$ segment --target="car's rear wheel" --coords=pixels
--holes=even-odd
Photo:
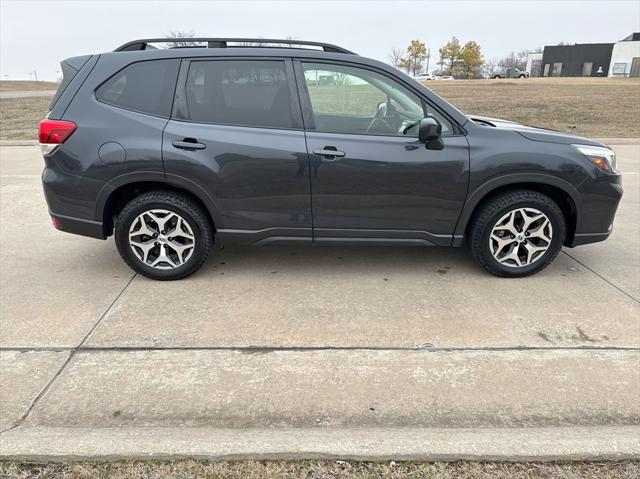
[[[472,256],[487,271],[497,276],[508,277],[523,277],[537,273],[551,263],[559,252],[564,242],[566,231],[565,219],[558,205],[549,197],[539,192],[526,190],[515,190],[495,196],[481,206],[470,225],[467,244]]]
[[[495,75],[491,78],[495,79],[499,79],[502,77],[499,75]]]
[[[147,277],[158,280],[172,280],[184,278],[198,270],[208,257],[213,237],[212,229],[208,216],[195,201],[179,193],[168,191],[151,191],[134,198],[125,206],[117,217],[115,229],[115,240],[120,255],[133,270]]]

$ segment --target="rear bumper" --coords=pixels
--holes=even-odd
[[[49,211],[51,217],[56,228],[61,231],[99,239],[107,239],[104,234],[103,223],[96,221],[77,218],[59,214]]]
[[[103,183],[90,179],[70,174],[59,168],[48,166],[44,169],[42,176],[43,189],[50,215],[56,228],[62,231],[100,239],[106,239],[103,227],[103,222],[95,217],[95,198]]]

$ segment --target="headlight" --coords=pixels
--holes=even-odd
[[[616,168],[616,159],[615,152],[608,148],[595,146],[574,144],[575,145],[571,145],[584,155],[599,169],[606,172],[611,173],[615,172]]]

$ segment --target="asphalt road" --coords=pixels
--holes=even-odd
[[[56,232],[50,224],[39,180],[42,164],[37,146],[0,146],[0,379],[0,456],[25,458],[186,456],[243,457],[488,458],[599,458],[640,456],[640,198],[640,143],[628,140],[609,141],[617,151],[626,191],[609,241],[564,251],[550,267],[535,277],[518,280],[492,278],[475,266],[463,250],[442,248],[304,247],[225,248],[214,255],[198,274],[180,282],[158,283],[133,274],[118,257],[112,238],[104,242]]]
[[[53,97],[57,90],[37,90],[35,91],[14,91],[0,92],[0,99],[8,99],[30,97]]]

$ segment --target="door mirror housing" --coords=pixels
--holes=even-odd
[[[442,129],[441,125],[434,117],[427,117],[420,120],[418,136],[420,142],[425,143],[425,148],[433,150],[441,150],[445,147],[441,137]]]

